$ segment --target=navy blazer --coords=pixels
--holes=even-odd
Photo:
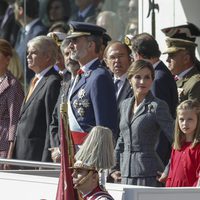
[[[172,116],[174,119],[176,115],[176,108],[178,104],[178,93],[176,83],[173,77],[173,76],[165,64],[162,61],[156,66],[155,71],[155,78],[153,82],[151,90],[154,96],[165,101],[168,105]]]
[[[174,119],[176,115],[176,108],[178,104],[178,95],[176,83],[171,73],[164,63],[162,61],[156,66],[155,71],[155,78],[153,82],[151,90],[154,96],[155,96],[160,99],[165,101],[168,105],[172,116]],[[161,132],[157,148],[157,151],[160,157],[165,165],[167,164],[171,154],[171,144],[167,138],[166,138],[165,134]]]
[[[156,152],[156,145],[158,141],[159,135],[161,130],[163,131],[170,142],[172,141],[172,137],[174,128],[174,121],[170,114],[167,104],[163,101],[153,96],[151,92],[150,92],[141,103],[138,108],[138,109],[134,115],[132,112],[134,101],[134,97],[126,99],[122,103],[120,107],[121,118],[120,119],[120,133],[115,150],[116,166],[113,168],[121,171],[122,177],[142,177],[157,176],[157,170],[163,170],[163,165],[161,161]]]
[[[52,113],[58,97],[60,88],[60,77],[53,67],[44,75],[44,76],[38,84],[30,97],[26,103],[24,100],[21,110],[19,120],[17,127],[16,136],[16,140],[14,150],[14,158],[19,159],[26,160],[41,161],[46,162],[51,161],[50,151],[48,149],[50,146],[49,126],[52,118]]]
[[[70,101],[72,109],[76,119],[80,126],[85,132],[89,132],[94,126],[99,125],[107,127],[112,130],[114,135],[116,134],[117,122],[117,109],[115,93],[114,85],[110,73],[104,68],[99,60],[96,60],[89,68],[89,70],[84,73],[79,81],[75,86],[70,97]]]

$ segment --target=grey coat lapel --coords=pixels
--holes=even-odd
[[[137,118],[145,112],[147,112],[148,108],[148,107],[150,103],[153,99],[154,98],[151,92],[150,91],[141,103],[138,108],[136,112],[133,116],[131,120],[131,123],[133,123],[136,119]]]

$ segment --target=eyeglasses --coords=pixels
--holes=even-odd
[[[128,55],[122,54],[115,54],[117,55],[112,55],[107,58],[107,60],[114,61],[117,59],[122,59],[126,57]]]

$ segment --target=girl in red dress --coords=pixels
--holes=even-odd
[[[188,187],[197,186],[199,180],[200,174],[200,103],[196,101],[192,100],[186,100],[180,104],[177,108],[177,115],[175,129],[174,142],[172,151],[171,155],[169,172],[166,183],[166,187]]]

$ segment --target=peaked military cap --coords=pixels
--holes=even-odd
[[[52,38],[56,43],[59,47],[60,46],[63,40],[66,38],[67,34],[66,33],[58,32],[49,32],[47,35],[47,36]]]
[[[197,44],[188,40],[179,39],[173,38],[167,38],[166,41],[167,48],[166,51],[163,52],[163,54],[171,53],[175,53],[181,50],[195,50],[195,48],[197,45]]]
[[[67,35],[67,38],[73,38],[82,36],[86,35],[84,36],[91,35],[103,36],[103,35],[106,31],[105,29],[101,27],[94,24],[82,22],[72,21],[70,22],[69,23],[70,29]]]
[[[171,27],[165,28],[160,30],[167,36],[167,37],[181,39],[190,41],[195,42],[196,38],[196,37],[200,36],[200,30],[197,26],[193,24],[188,22],[188,23],[183,25]]]

